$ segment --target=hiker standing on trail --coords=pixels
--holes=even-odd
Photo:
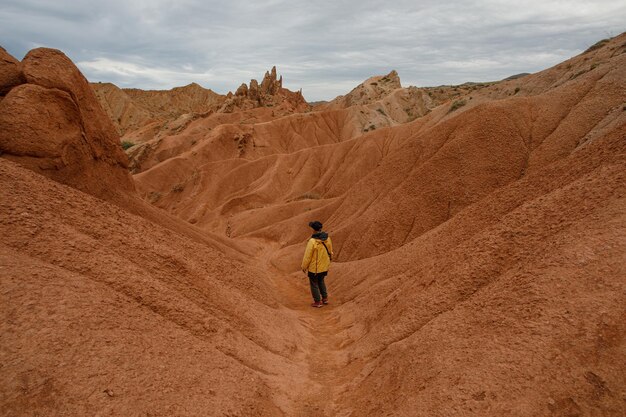
[[[307,244],[301,268],[303,272],[308,274],[312,296],[315,302],[310,306],[319,308],[328,303],[328,296],[324,279],[327,274],[333,255],[331,239],[326,232],[322,231],[322,223],[318,221],[309,222],[309,225],[315,232],[308,241]]]

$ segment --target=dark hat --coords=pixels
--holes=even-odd
[[[322,223],[318,221],[314,221],[309,223],[309,226],[315,230],[316,231],[321,231],[323,226]]]

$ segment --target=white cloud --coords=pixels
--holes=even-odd
[[[392,4],[370,0],[333,1],[277,0],[268,1],[138,0],[80,1],[4,0],[0,12],[0,38],[9,52],[20,58],[36,44],[59,48],[75,61],[91,81],[110,81],[122,86],[145,88],[169,88],[194,82],[224,93],[253,78],[259,78],[274,64],[284,76],[285,85],[292,89],[302,89],[309,100],[328,99],[346,92],[369,76],[397,69],[404,84],[433,85],[500,79],[514,73],[539,71],[579,52],[600,39],[623,32],[626,19],[626,3],[620,0],[579,1],[531,0],[525,1],[473,0],[441,2],[437,0],[396,0]]]

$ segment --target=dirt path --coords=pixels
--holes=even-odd
[[[341,328],[338,313],[332,299],[332,284],[329,289],[329,295],[330,303],[322,308],[314,308],[310,306],[312,301],[307,277],[303,274],[287,274],[274,267],[268,260],[268,254],[274,253],[275,248],[270,247],[263,251],[260,258],[266,260],[265,265],[270,274],[272,283],[280,297],[283,305],[293,311],[298,317],[304,328],[308,330],[309,336],[302,346],[305,354],[301,368],[307,375],[304,384],[288,387],[290,395],[293,400],[289,410],[285,410],[286,414],[300,417],[317,416],[336,416],[335,400],[341,388],[340,378],[342,366],[342,357],[341,346],[345,345],[341,335]]]

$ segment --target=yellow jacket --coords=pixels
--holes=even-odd
[[[328,271],[331,261],[328,252],[333,255],[331,238],[329,237],[325,240],[312,237],[308,240],[302,264],[301,269],[307,271],[316,273]],[[327,234],[322,232],[325,238]],[[326,249],[324,246],[325,243]],[[328,253],[326,250],[327,247]]]

